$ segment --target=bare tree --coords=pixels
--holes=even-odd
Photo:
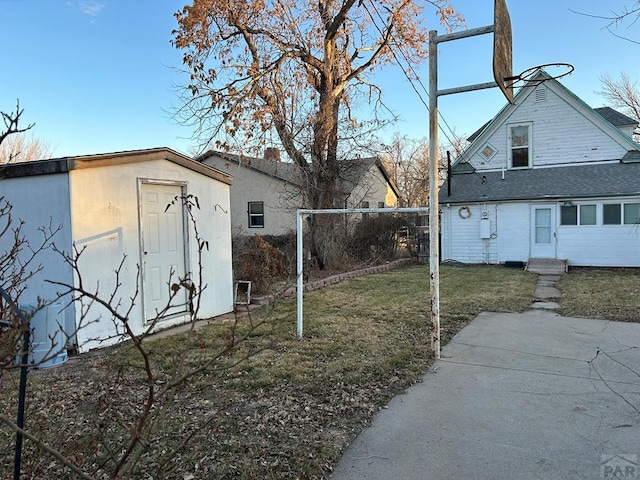
[[[196,0],[175,15],[179,26],[174,32],[174,46],[183,51],[183,62],[190,76],[178,115],[183,120],[194,124],[203,146],[214,143],[219,148],[231,148],[240,144],[243,149],[258,148],[275,137],[282,148],[299,168],[306,181],[305,192],[309,208],[332,208],[336,197],[341,158],[352,157],[375,130],[389,121],[389,111],[385,108],[381,90],[371,79],[373,72],[395,61],[397,52],[412,62],[422,62],[427,55],[428,31],[424,17],[427,5],[435,9],[442,23],[450,27],[463,21],[447,0],[430,0],[426,2],[403,0],[320,0],[316,2],[300,2],[295,0],[259,1]],[[358,119],[358,107],[367,105],[368,116]],[[328,228],[313,228],[312,235],[316,234]],[[319,243],[314,241],[314,248],[319,249]]]
[[[625,114],[635,119],[640,123],[640,86],[637,81],[632,81],[626,73],[621,73],[620,77],[617,81],[606,75],[601,77],[602,89],[599,93],[615,107],[620,109]],[[640,142],[640,130],[634,131],[634,139]]]
[[[605,21],[606,22],[604,26],[611,34],[619,38],[635,43],[640,43],[640,40],[635,40],[626,35],[619,34],[616,30],[623,27],[627,22],[626,29],[634,26],[640,17],[640,0],[634,0],[624,4],[618,9],[613,9],[607,14],[598,14],[573,11],[575,13]]]
[[[215,341],[208,355],[204,355],[196,342],[195,328],[200,310],[201,294],[208,287],[204,282],[202,253],[210,247],[208,241],[200,235],[193,211],[199,209],[198,200],[193,194],[174,198],[173,203],[183,204],[189,219],[190,233],[198,247],[198,260],[192,271],[180,277],[173,271],[167,281],[170,297],[165,306],[156,312],[155,317],[146,324],[143,333],[135,333],[129,325],[129,316],[139,301],[139,290],[123,293],[121,280],[125,263],[130,260],[124,256],[113,272],[115,281],[112,289],[91,288],[84,283],[80,264],[84,250],[62,251],[52,246],[74,270],[77,281],[73,285],[53,280],[49,281],[60,288],[60,298],[70,298],[82,316],[78,328],[99,320],[114,322],[123,344],[121,354],[99,376],[90,426],[83,432],[82,441],[71,438],[59,438],[55,445],[49,442],[49,437],[35,425],[23,429],[4,412],[0,412],[0,424],[22,434],[36,450],[27,466],[37,472],[46,465],[47,478],[116,479],[146,477],[141,471],[153,471],[153,478],[176,478],[176,457],[196,435],[207,431],[225,408],[223,401],[210,411],[203,423],[173,433],[174,440],[167,452],[156,440],[170,418],[176,399],[195,375],[224,376],[239,363],[271,346],[270,341],[256,342],[245,352],[236,353],[240,346],[256,336],[256,331],[266,334],[274,319],[265,318],[256,321],[249,315],[243,323],[237,318],[229,326],[228,333]],[[151,335],[158,323],[176,306],[186,307],[190,320],[187,331],[167,358],[154,357]],[[38,410],[35,404],[32,408],[34,415]],[[186,290],[186,304],[182,294]]]
[[[429,163],[429,145],[428,138],[410,139],[397,133],[393,137],[390,144],[382,147],[385,153],[381,156],[400,192],[402,207],[419,207],[428,205],[429,187]],[[462,150],[463,140],[454,135],[452,139],[453,145],[443,146],[439,154],[439,168],[440,182],[446,178],[447,160],[447,149],[453,149],[455,158]]]
[[[53,147],[46,142],[30,135],[26,132],[20,132],[5,138],[4,142],[0,145],[0,163],[12,163],[48,159],[53,157],[54,151]]]
[[[0,132],[0,145],[2,145],[9,136],[12,135],[23,133],[31,129],[34,125],[33,123],[24,128],[20,128],[19,123],[24,110],[20,108],[19,101],[16,101],[16,108],[15,112],[7,113],[3,111],[0,111],[0,115],[2,118],[4,126]]]

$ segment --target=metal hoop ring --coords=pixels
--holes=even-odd
[[[563,62],[558,62],[556,63],[548,63],[539,65],[523,70],[520,74],[510,77],[505,78],[505,82],[510,82],[508,86],[514,86],[517,82],[521,81],[527,84],[534,84],[538,85],[548,80],[561,78],[571,74],[576,68],[571,64]],[[566,67],[567,71],[558,75],[552,76],[548,78],[536,80],[531,80],[530,77],[539,70],[547,68],[548,67]]]

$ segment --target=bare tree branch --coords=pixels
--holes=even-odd
[[[25,132],[31,129],[36,124],[32,123],[25,127],[20,129],[19,122],[24,110],[20,108],[18,99],[16,102],[16,108],[15,112],[7,113],[3,111],[0,111],[0,115],[3,119],[4,127],[0,132],[0,146],[9,135]]]

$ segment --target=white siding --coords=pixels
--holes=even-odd
[[[4,179],[1,182],[0,196],[8,200],[12,205],[13,226],[17,226],[16,222],[24,221],[21,233],[29,242],[32,248],[36,248],[43,235],[37,229],[50,226],[54,229],[61,227],[52,240],[60,251],[71,253],[71,226],[69,206],[69,187],[67,173],[56,174]],[[32,267],[34,271],[39,265],[43,268],[29,280],[26,289],[17,301],[22,304],[36,304],[39,298],[47,301],[54,301],[60,288],[46,281],[51,279],[73,285],[73,271],[60,255],[51,249],[46,249],[39,253]],[[67,308],[64,313],[66,332],[75,331],[75,325],[73,308]],[[9,232],[0,239],[0,256],[10,247],[13,241]],[[31,254],[25,250],[20,257],[24,260]],[[0,223],[0,230],[5,224],[4,217]]]
[[[491,264],[502,263],[506,261],[527,261],[529,251],[529,204],[482,204],[480,205],[467,205],[471,215],[467,218],[461,218],[468,215],[459,204],[443,208],[442,221],[442,259],[458,261],[464,263],[487,263]],[[480,225],[483,210],[487,212],[487,218],[490,224],[490,238],[486,239],[480,237]]]
[[[72,170],[70,174],[70,188],[73,240],[79,248],[85,248],[80,264],[86,289],[99,288],[103,296],[113,289],[115,279],[113,272],[125,254],[126,258],[119,279],[122,285],[119,291],[124,303],[136,291],[138,266],[141,262],[139,219],[139,182],[143,180],[173,182],[185,185],[187,194],[197,195],[201,209],[194,212],[200,234],[210,245],[203,253],[204,284],[208,285],[202,296],[200,318],[207,318],[233,310],[233,294],[231,256],[231,241],[229,185],[214,180],[168,161],[160,160]],[[107,345],[111,341],[95,342],[95,338],[108,338],[115,333],[115,327],[106,311],[94,308],[90,313],[89,320],[100,318],[98,322],[89,325],[78,332],[78,342],[82,350]],[[129,322],[135,333],[141,333],[145,327],[142,309],[142,298],[137,298]],[[188,242],[190,255],[188,259],[192,271],[198,267],[197,246],[191,229]],[[185,317],[175,317],[161,322],[160,328],[185,321]]]
[[[498,262],[503,263],[507,261],[521,261],[525,262],[529,259],[530,241],[530,207],[528,203],[505,203],[497,205],[497,212],[499,225],[497,238],[499,255]]]
[[[597,204],[597,226],[557,226],[557,254],[559,258],[567,258],[569,265],[582,266],[640,267],[640,225],[602,225],[602,203],[635,203],[640,202],[640,198],[612,199],[579,202],[585,204]]]
[[[478,170],[507,168],[507,155],[509,147],[507,139],[508,124],[527,122],[532,122],[531,136],[533,161],[533,167],[541,167],[557,164],[568,164],[586,162],[597,162],[621,158],[630,148],[611,137],[608,131],[605,131],[600,123],[595,123],[584,107],[576,103],[565,100],[551,89],[547,88],[546,101],[536,102],[536,94],[528,95],[504,118],[496,130],[487,138],[477,144],[477,150],[470,153],[471,162]],[[498,151],[489,161],[485,160],[479,153],[488,142]]]
[[[507,261],[526,261],[530,258],[531,226],[531,203],[502,203],[494,204],[467,205],[471,213],[470,218],[462,219],[459,214],[460,205],[444,206],[442,210],[442,261],[453,260],[465,263],[503,263]],[[554,203],[549,205],[557,209],[555,229],[556,233],[556,258],[567,259],[569,266],[640,267],[640,225],[602,225],[602,217],[601,210],[602,200],[583,202],[598,205],[598,224],[594,226],[560,226],[560,204]],[[480,223],[481,213],[486,207],[491,225],[492,239],[480,239]],[[625,200],[632,202],[640,202],[639,198]],[[608,199],[608,202],[619,202],[622,200]]]
[[[480,233],[480,223],[484,206],[475,205],[465,206],[470,209],[468,211],[462,206],[444,206],[442,217],[442,261],[451,260],[466,263],[493,263],[492,259],[496,257],[495,241],[491,239],[482,239]],[[495,232],[495,219],[489,213],[490,232]]]
[[[17,222],[24,221],[22,232],[34,249],[43,235],[37,229],[51,225],[55,230],[59,225],[61,229],[54,237],[55,244],[62,251],[71,252],[71,226],[69,210],[69,189],[67,173],[3,179],[0,196],[6,198],[12,205],[13,226],[17,226]],[[40,253],[34,266],[41,265],[43,269],[33,277],[20,300],[24,302],[36,302],[38,297],[53,301],[59,288],[51,285],[45,279],[55,277],[70,283],[74,280],[71,270],[62,260],[60,255],[49,249]],[[0,249],[3,253],[13,242],[10,234],[5,234],[0,241]],[[0,229],[5,225],[3,217]],[[22,255],[30,255],[25,250]]]

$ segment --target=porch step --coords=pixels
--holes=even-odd
[[[548,275],[561,275],[567,272],[567,259],[535,258],[530,258],[525,269],[534,273]]]

